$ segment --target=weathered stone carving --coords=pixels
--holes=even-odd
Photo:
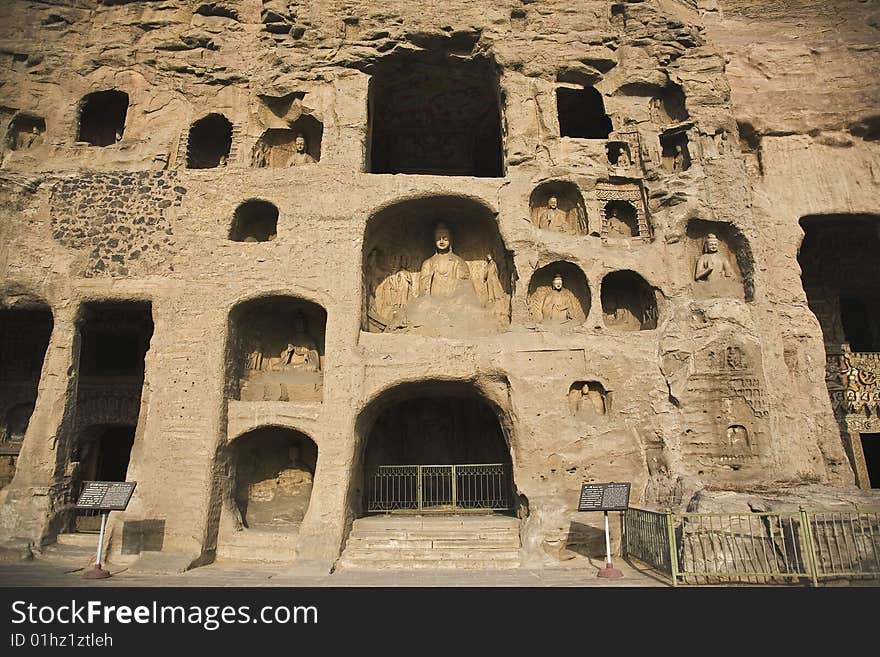
[[[290,324],[285,326],[274,325],[251,329],[244,341],[242,351],[241,400],[246,401],[317,401],[321,400],[322,372],[321,349],[311,330],[305,314],[297,309],[290,317]]]
[[[531,215],[532,221],[538,228],[573,235],[585,235],[588,231],[586,211],[583,202],[577,189],[573,184],[564,182],[552,181],[539,186],[533,193],[531,200]]]
[[[581,382],[574,383],[570,388],[568,397],[569,407],[572,416],[584,419],[594,419],[607,415],[610,410],[611,396],[601,383],[595,381]]]
[[[294,166],[306,164],[311,164],[316,162],[315,158],[307,152],[307,146],[305,138],[303,135],[297,135],[294,140],[295,150],[288,161],[288,166]]]
[[[565,288],[562,274],[558,273],[554,276],[551,286],[541,288],[535,293],[532,305],[533,318],[542,323],[556,325],[577,325],[583,323],[585,315],[581,307],[581,303],[571,291]]]
[[[880,433],[880,352],[852,352],[845,342],[839,349],[838,353],[827,353],[826,358],[826,381],[835,414],[841,424],[845,426],[850,433]]]
[[[694,265],[693,278],[695,282],[695,296],[702,297],[741,297],[743,288],[738,271],[728,255],[730,251],[729,247],[721,241],[715,233],[710,232],[705,235],[701,242],[701,252]]]
[[[480,261],[470,263],[453,251],[453,233],[446,221],[436,223],[433,234],[434,253],[423,261],[417,272],[409,270],[410,257],[400,253],[393,257],[393,264],[389,267],[383,254],[376,248],[369,253],[365,267],[365,290],[367,298],[367,311],[368,329],[375,332],[438,330],[445,328],[465,330],[495,327],[509,318],[509,296],[502,285],[498,264],[490,252]]]

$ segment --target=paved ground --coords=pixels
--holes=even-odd
[[[625,575],[620,579],[606,579],[595,577],[601,565],[598,561],[579,563],[578,567],[543,569],[520,569],[488,571],[459,570],[405,571],[380,570],[372,571],[359,570],[341,571],[328,575],[294,575],[284,566],[257,565],[246,563],[227,563],[209,565],[178,574],[156,574],[132,571],[123,567],[109,567],[113,577],[102,580],[83,580],[81,564],[70,559],[39,559],[16,563],[0,562],[0,585],[16,587],[112,587],[116,586],[141,587],[181,586],[186,587],[237,586],[272,587],[389,587],[412,586],[445,587],[666,587],[669,583],[640,564],[621,562],[614,563]]]

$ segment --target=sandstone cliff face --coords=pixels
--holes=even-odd
[[[63,526],[76,458],[81,304],[115,300],[149,301],[154,327],[145,358],[128,479],[139,481],[135,500],[114,522],[114,549],[133,556],[160,548],[186,565],[210,559],[223,537],[236,529],[230,446],[243,434],[268,425],[295,429],[318,446],[310,502],[298,532],[299,559],[332,564],[353,518],[362,512],[373,421],[399,397],[448,394],[482,399],[494,412],[509,455],[526,557],[537,564],[603,550],[588,528],[600,521],[574,512],[582,481],[632,481],[635,503],[684,508],[697,490],[759,491],[819,482],[827,490],[850,491],[855,478],[826,389],[823,334],[804,293],[797,258],[804,215],[875,213],[877,181],[877,21],[870,3],[750,2],[451,1],[425,11],[409,2],[230,0],[211,2],[15,1],[0,6],[0,129],[4,134],[0,183],[2,293],[6,307],[50,306],[55,320],[14,481],[0,493],[2,537],[39,542]],[[370,292],[391,278],[392,262],[372,269],[369,251],[396,248],[413,276],[432,249],[431,226],[448,220],[474,279],[487,275],[486,250],[500,269],[501,325],[489,331],[425,330],[412,324],[381,331],[369,322]],[[291,297],[322,308],[320,401],[267,391],[251,399],[230,392],[246,331],[235,310],[253,299]],[[452,176],[422,169],[420,156],[437,159],[443,145],[420,143],[400,156],[400,174],[376,173],[381,137],[443,126],[441,142],[482,138],[496,128],[474,128],[492,97],[499,107],[499,157],[489,168]],[[547,267],[583,273],[579,294],[586,320],[573,326],[549,326],[534,314],[532,274]],[[558,90],[598,90],[612,131],[599,138],[568,137]],[[278,208],[271,239],[238,239],[232,229],[237,207],[254,198]],[[124,117],[114,126],[112,106],[103,105],[94,134],[83,130],[89,94],[114,90],[128,95]],[[553,193],[584,219],[564,231],[539,227],[539,209]],[[610,207],[632,208],[632,228],[617,229]],[[603,400],[588,413],[572,403],[572,390]],[[221,114],[204,144],[194,123]],[[306,156],[294,167],[295,135],[306,135]],[[624,145],[629,163],[609,160],[609,144]],[[715,272],[694,280],[702,256],[717,265]],[[125,540],[147,526],[160,537]],[[409,89],[436,89],[429,104]],[[635,271],[616,288],[609,274]],[[706,248],[710,232],[718,237],[717,253]]]

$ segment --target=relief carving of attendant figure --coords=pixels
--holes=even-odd
[[[470,286],[470,271],[466,261],[452,251],[452,236],[449,228],[445,223],[441,222],[436,225],[434,232],[435,254],[424,261],[421,268],[419,278],[419,295],[446,298],[454,297],[461,292],[464,285]]]
[[[721,278],[731,278],[734,274],[733,268],[725,256],[719,253],[719,240],[715,234],[711,233],[706,235],[703,243],[702,254],[698,259],[695,266],[694,277],[695,281],[707,282]]]
[[[584,322],[585,317],[577,299],[571,291],[563,287],[563,279],[561,274],[555,274],[551,288],[547,290],[542,300],[540,308],[541,322],[556,325],[572,323],[576,324]]]
[[[618,146],[619,152],[618,157],[616,162],[616,166],[626,168],[630,167],[631,163],[627,148],[623,145]]]
[[[307,146],[306,141],[303,135],[297,135],[294,142],[295,147],[295,151],[288,161],[288,166],[292,166],[315,163],[316,161],[307,151]]]

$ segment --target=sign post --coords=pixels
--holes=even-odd
[[[112,482],[90,481],[85,483],[75,508],[102,511],[101,518],[101,524],[96,554],[96,562],[93,568],[84,571],[82,577],[86,579],[100,579],[110,577],[111,573],[102,567],[103,559],[103,547],[107,518],[111,510],[125,510],[136,486],[136,482]]]
[[[628,507],[631,483],[627,482],[620,483],[610,482],[608,483],[583,483],[578,506],[578,512],[589,511],[603,511],[604,517],[605,542],[606,548],[606,567],[598,572],[597,576],[601,578],[618,578],[623,577],[623,573],[618,569],[614,568],[612,563],[608,511],[625,511]]]

